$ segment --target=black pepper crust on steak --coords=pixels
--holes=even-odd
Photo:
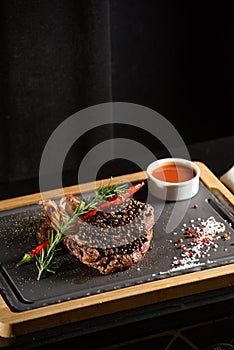
[[[153,235],[154,215],[154,210],[152,206],[133,199],[124,202],[124,205],[112,208],[111,212],[100,212],[85,222],[81,222],[77,233],[68,235],[63,241],[68,250],[79,259],[82,263],[99,270],[99,272],[106,275],[115,272],[126,269],[140,262],[145,256],[150,247],[150,243]]]

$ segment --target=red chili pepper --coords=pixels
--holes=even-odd
[[[84,220],[86,220],[95,215],[97,215],[95,214],[99,211],[96,209],[94,209],[85,214],[79,216],[79,219]]]
[[[139,190],[144,184],[144,182],[143,182],[135,185],[133,185],[125,192],[120,196],[115,195],[107,200],[107,201],[101,204],[97,207],[97,209],[92,210],[87,213],[80,216],[80,219],[85,220],[86,220],[95,215],[96,215],[97,212],[101,210],[105,210],[115,205],[117,205],[122,204],[124,200],[128,198]]]
[[[124,200],[128,198],[139,190],[144,184],[144,182],[134,185],[132,185],[129,189],[120,196],[115,197],[114,199],[110,199],[107,201],[103,203],[98,207],[100,211],[101,210],[102,210],[110,208],[112,206],[122,204]]]
[[[31,250],[29,253],[29,254],[31,257],[32,258],[36,257],[34,256],[39,256],[42,250],[42,249],[46,249],[48,244],[49,244],[49,240],[47,240],[45,241]]]
[[[39,256],[42,250],[47,248],[47,246],[49,242],[49,240],[47,240],[45,241],[31,250],[30,252],[26,253],[25,254],[23,258],[16,264],[16,267],[18,267],[26,263],[32,262],[34,260],[35,256]]]

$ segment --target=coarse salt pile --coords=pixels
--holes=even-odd
[[[175,257],[170,272],[180,269],[184,269],[196,266],[205,264],[205,262],[200,261],[201,258],[207,258],[206,263],[210,263],[209,259],[211,250],[216,251],[219,246],[218,242],[221,238],[225,240],[230,239],[231,232],[225,233],[226,228],[223,223],[219,222],[212,216],[207,219],[208,220],[203,220],[200,218],[197,219],[197,224],[195,224],[195,220],[191,219],[189,225],[183,224],[181,231],[183,234],[183,238],[178,238],[175,244],[176,247],[181,250],[179,258]],[[176,236],[177,232],[174,233]]]

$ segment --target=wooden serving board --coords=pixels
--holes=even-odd
[[[106,292],[96,295],[92,295],[80,298],[21,312],[12,312],[1,295],[0,297],[0,336],[7,338],[13,337],[78,321],[109,314],[146,305],[157,303],[173,299],[234,285],[234,263],[226,265],[190,273],[132,286]],[[202,162],[196,162],[201,170],[201,180],[210,191],[233,213],[234,203],[234,196]],[[41,193],[0,201],[0,210],[5,210],[24,206],[37,203],[41,198]],[[65,188],[63,192],[77,194],[94,190],[99,186],[99,182],[94,182]],[[113,183],[117,183],[123,178],[133,182],[139,181],[147,179],[146,171],[122,176],[113,178]],[[47,193],[50,198],[59,197],[60,191],[55,190]],[[104,186],[109,180],[108,179],[103,181]]]

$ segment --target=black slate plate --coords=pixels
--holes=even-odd
[[[189,201],[177,203],[178,216],[184,210],[184,206],[188,206],[185,215],[171,232],[164,231],[176,203],[169,202],[164,203],[148,195],[146,186],[137,193],[136,198],[142,201],[146,200],[154,206],[156,221],[151,249],[140,263],[125,271],[104,276],[97,271],[82,264],[76,258],[65,252],[61,257],[59,269],[55,275],[47,275],[39,281],[36,280],[37,270],[33,263],[16,268],[14,264],[21,259],[24,253],[36,245],[35,232],[44,220],[43,213],[37,204],[0,212],[0,287],[2,296],[13,311],[23,311],[47,305],[113,290],[172,276],[228,264],[234,262],[234,229],[233,216],[220,204],[201,182],[199,192],[196,196]],[[211,249],[209,257],[200,258],[197,264],[189,268],[180,268],[183,266],[171,266],[176,256],[179,260],[181,250],[176,247],[174,243],[185,234],[181,230],[184,224],[198,223],[199,219],[206,219],[212,215],[216,220],[225,224],[226,228],[225,232],[229,232],[230,240],[219,239],[217,249]],[[195,203],[198,207],[194,208]]]

